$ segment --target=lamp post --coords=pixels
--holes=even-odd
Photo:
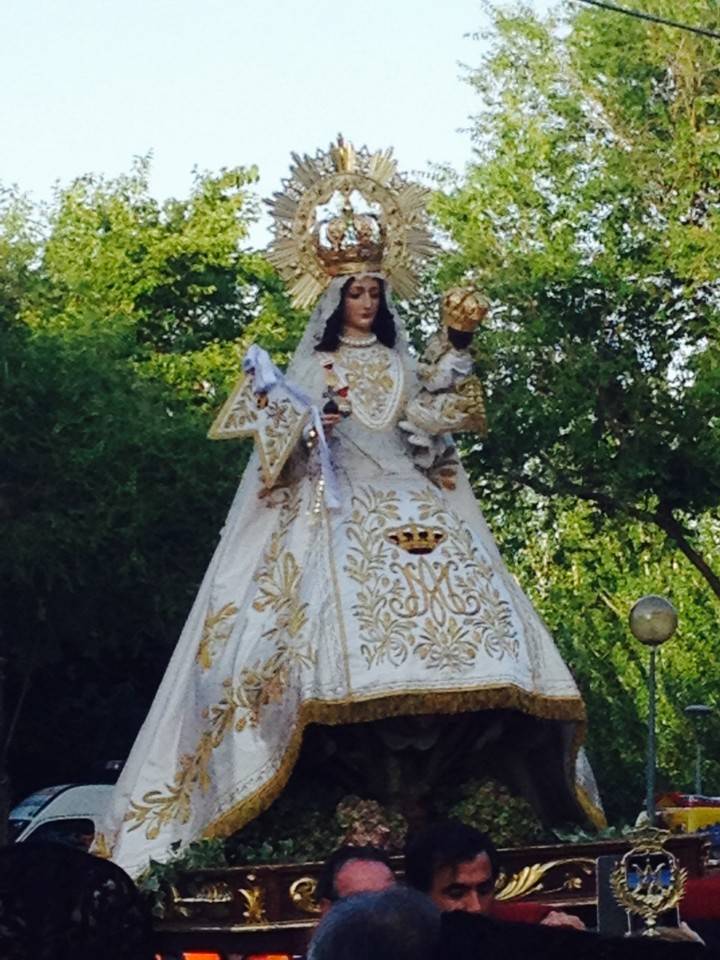
[[[703,704],[691,704],[684,708],[685,715],[689,718],[693,725],[696,743],[695,780],[694,790],[696,795],[702,795],[702,741],[701,737],[703,722],[714,711],[710,706]]]
[[[630,610],[629,619],[630,630],[637,640],[650,648],[648,679],[648,723],[646,773],[646,815],[651,826],[655,824],[655,779],[656,757],[655,728],[656,694],[656,649],[671,638],[677,627],[678,621],[677,612],[671,603],[664,598],[654,595],[648,595],[638,600]]]

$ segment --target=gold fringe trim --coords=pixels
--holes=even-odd
[[[310,723],[329,725],[364,722],[399,716],[429,714],[451,714],[489,709],[514,709],[537,718],[577,723],[578,727],[571,750],[573,775],[578,751],[584,740],[586,720],[585,705],[580,697],[551,697],[534,694],[512,686],[504,685],[500,687],[487,687],[464,691],[408,693],[348,701],[307,701],[300,706],[295,728],[285,751],[280,767],[272,777],[252,795],[240,801],[209,824],[203,832],[203,837],[224,837],[236,832],[269,807],[285,787],[299,755],[305,728]],[[582,810],[595,825],[604,820],[604,816],[584,790],[581,798],[579,786],[573,782],[571,786]]]
[[[574,784],[575,795],[578,803],[589,820],[596,829],[601,830],[606,828],[608,824],[603,810],[594,801],[586,789],[579,784]]]
[[[585,741],[587,723],[579,724],[575,729],[568,759],[567,779],[570,790],[574,796],[579,808],[585,815],[588,821],[597,829],[603,829],[607,827],[607,822],[603,808],[594,801],[587,790],[577,781],[576,776],[577,757]]]

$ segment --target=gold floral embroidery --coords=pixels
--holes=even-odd
[[[360,585],[353,608],[364,641],[361,645],[361,652],[369,667],[386,659],[397,666],[406,660],[412,640],[413,624],[392,615],[387,608],[388,595],[397,595],[401,590],[397,582],[392,582],[387,573],[390,561],[399,552],[382,536],[389,521],[397,523],[400,519],[397,495],[368,488],[352,499],[352,514],[346,531],[351,544],[346,560],[345,573]]]
[[[196,656],[196,661],[204,671],[210,669],[217,646],[226,644],[231,632],[234,618],[239,609],[232,603],[228,603],[215,613],[209,613],[203,626],[202,633]]]
[[[297,443],[308,416],[307,411],[293,401],[281,385],[276,386],[267,394],[254,394],[252,377],[247,377],[241,381],[228,398],[209,431],[210,439],[223,440],[253,435],[259,456],[265,485],[271,487],[275,484],[284,466]]]
[[[196,785],[205,793],[210,785],[208,770],[213,750],[220,744],[231,725],[236,705],[233,699],[226,696],[219,704],[204,712],[204,716],[212,715],[211,729],[203,732],[193,753],[182,755],[172,785],[166,784],[164,790],[152,790],[145,793],[141,802],[131,801],[129,809],[124,818],[124,822],[133,824],[128,828],[131,832],[146,823],[145,837],[151,841],[158,836],[163,826],[174,820],[185,825],[190,819],[192,793]]]
[[[353,414],[366,428],[374,430],[384,430],[397,418],[404,390],[404,373],[401,359],[397,353],[380,344],[359,348],[351,347],[339,348],[336,361],[341,368],[350,387],[350,398]]]
[[[518,658],[519,641],[513,627],[510,607],[493,585],[492,567],[479,556],[470,529],[455,512],[445,508],[429,489],[410,495],[422,522],[431,518],[447,537],[433,552],[433,561],[423,554],[415,560],[403,560],[400,550],[386,538],[388,524],[400,518],[400,500],[396,494],[365,487],[353,500],[353,512],[346,531],[350,542],[345,571],[358,585],[353,609],[364,637],[361,651],[369,667],[387,660],[395,666],[401,665],[412,654],[424,661],[428,669],[448,669],[456,672],[472,665],[481,653],[500,660],[506,655]]]
[[[473,665],[477,652],[471,629],[467,626],[463,627],[454,617],[450,617],[443,629],[431,620],[420,634],[415,649],[416,654],[427,663],[428,668],[441,669],[446,668],[457,670]]]
[[[196,787],[205,793],[210,785],[209,769],[213,753],[231,731],[241,732],[247,727],[257,726],[265,706],[282,701],[295,670],[310,666],[315,662],[315,654],[303,631],[307,624],[307,605],[299,599],[300,571],[296,559],[285,547],[288,532],[300,509],[299,497],[286,490],[278,528],[273,534],[255,578],[259,592],[251,607],[260,613],[268,609],[275,614],[268,629],[261,634],[260,640],[271,652],[265,659],[259,658],[254,665],[242,670],[236,684],[231,677],[222,681],[223,693],[220,701],[203,711],[202,719],[210,722],[201,735],[193,752],[182,756],[172,784],[145,793],[140,801],[132,801],[124,820],[132,825],[127,829],[131,831],[145,825],[147,840],[156,838],[164,826],[174,820],[184,825],[189,821],[192,808],[192,794]]]

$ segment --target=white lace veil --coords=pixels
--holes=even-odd
[[[314,402],[318,402],[323,390],[323,373],[321,365],[318,361],[315,349],[323,334],[328,320],[341,303],[342,291],[345,285],[351,278],[347,276],[334,277],[314,308],[303,335],[295,351],[288,367],[286,375],[287,379],[310,395]],[[383,281],[386,304],[394,322],[397,336],[395,349],[401,354],[406,371],[413,366],[404,324],[393,303],[389,281],[382,273],[370,272],[356,276],[372,277]]]

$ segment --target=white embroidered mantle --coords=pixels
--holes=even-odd
[[[278,795],[292,770],[307,722],[344,723],[404,714],[507,708],[566,724],[568,775],[593,805],[598,803],[594,782],[578,744],[585,714],[577,687],[540,618],[504,564],[461,468],[456,491],[441,491],[416,470],[397,424],[408,383],[414,381],[409,359],[379,344],[367,348],[341,347],[333,356],[350,384],[352,415],[333,431],[331,446],[342,502],[340,511],[315,513],[317,474],[312,459],[298,480],[262,499],[256,454],[251,459],[232,506],[218,546],[154,702],[115,791],[112,808],[96,845],[135,875],[152,859],[164,859],[173,844],[183,845],[203,835],[227,834],[253,818]]]

